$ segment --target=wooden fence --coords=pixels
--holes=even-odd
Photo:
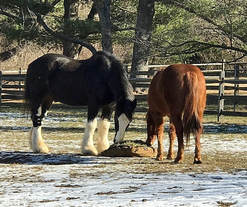
[[[236,63],[232,64],[220,63],[211,63],[209,64],[195,64],[200,67],[204,74],[206,79],[207,87],[207,104],[206,113],[211,114],[217,114],[218,121],[222,115],[230,115],[247,116],[247,112],[237,112],[237,105],[247,105],[247,63]],[[24,97],[24,87],[25,73],[20,70],[14,73],[0,72],[0,103],[11,100],[11,101],[22,100]],[[139,102],[146,102],[147,96],[146,92],[147,92],[150,82],[153,76],[156,72],[162,68],[167,67],[167,65],[147,65],[147,71],[142,71],[137,73],[135,78],[129,78],[134,87],[140,89],[140,91],[143,91],[143,94],[137,94],[136,96]],[[145,112],[147,109],[145,105],[139,107],[138,104],[137,111]],[[217,108],[211,109],[209,105],[215,105],[219,107]],[[226,109],[226,105],[231,106]]]
[[[237,112],[237,105],[247,105],[247,63],[236,63],[232,64],[222,63],[210,63],[208,64],[194,64],[200,67],[205,76],[206,81],[207,93],[207,105],[205,113],[210,114],[217,114],[217,118],[218,122],[222,115],[241,116],[247,116],[247,112]],[[143,71],[135,73],[136,77],[130,79],[134,87],[140,91],[147,91],[152,78],[155,73],[159,70],[168,66],[169,65],[154,65],[156,66],[149,65],[147,67],[147,71]],[[142,95],[137,95],[138,100],[146,100],[148,95],[144,94]],[[211,109],[209,105],[214,105],[218,106],[217,109]],[[147,109],[143,108],[139,111],[144,111]],[[226,105],[228,106],[226,110]]]
[[[11,72],[3,73],[4,72],[0,71],[0,104],[4,101],[11,100],[15,100],[13,101],[19,100],[23,100],[24,98],[24,84],[25,76],[24,72],[23,75],[20,69],[18,72]]]

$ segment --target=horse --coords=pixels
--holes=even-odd
[[[115,107],[115,114],[114,118],[115,126],[115,133],[114,142],[122,141],[126,130],[131,122],[136,105],[136,100],[133,92],[133,88],[128,79],[127,74],[122,64],[115,56],[103,51],[97,51],[91,58],[84,60],[77,60],[58,54],[46,54],[38,58],[29,64],[27,71],[25,82],[25,100],[27,108],[31,113],[32,127],[30,133],[30,144],[33,152],[42,153],[49,153],[49,150],[42,137],[41,130],[42,121],[54,101],[74,106],[88,106],[87,117],[87,121],[81,147],[82,154],[89,155],[97,155],[109,148],[108,134],[110,125],[110,119]],[[93,140],[93,135],[97,127],[97,142],[95,147]],[[97,122],[97,117],[100,112],[101,114]]]
[[[168,152],[167,159],[173,159],[174,152],[173,150],[175,137],[177,136],[178,144],[178,148],[177,155],[174,161],[176,163],[181,163],[184,158],[184,142],[183,137],[185,135],[187,146],[189,142],[191,132],[195,137],[195,147],[194,164],[202,164],[201,155],[200,138],[203,128],[202,123],[206,102],[206,87],[204,75],[198,67],[188,64],[176,64],[168,66],[168,67],[157,72],[154,76],[149,87],[147,100],[148,104],[148,110],[146,115],[147,129],[147,135],[146,144],[151,147],[156,138],[158,139],[157,160],[163,160],[164,155],[163,144],[164,117],[169,117],[170,123],[169,138],[170,144]]]

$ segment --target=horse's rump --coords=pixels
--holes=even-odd
[[[186,142],[188,145],[190,133],[195,134],[195,152],[194,163],[201,164],[200,140],[200,136],[202,132],[202,121],[206,100],[206,90],[205,79],[202,73],[198,67],[192,65],[182,64],[174,64],[159,72],[154,76],[149,87],[148,102],[149,109],[147,115],[147,144],[152,145],[156,137],[158,138],[158,147],[157,160],[163,160],[163,129],[164,121],[163,117],[168,116],[170,120],[170,133],[169,131],[170,145],[168,155],[169,159],[173,157],[173,152],[174,140],[177,135],[178,147],[177,156],[174,162],[178,163],[183,160],[184,152],[184,135],[186,138]]]

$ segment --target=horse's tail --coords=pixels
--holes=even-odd
[[[185,98],[185,103],[183,119],[183,129],[184,135],[186,138],[186,143],[188,146],[190,139],[190,133],[196,134],[202,127],[201,122],[199,118],[198,113],[199,102],[200,92],[198,86],[198,79],[196,74],[192,72],[188,72],[185,77],[185,82],[187,90],[187,92]]]
[[[27,71],[27,72],[24,83],[24,113],[26,114],[30,111],[31,105],[30,106],[31,95],[29,83],[28,72],[28,69]],[[30,65],[29,64],[28,68],[29,70]]]

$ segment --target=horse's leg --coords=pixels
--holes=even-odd
[[[98,155],[97,149],[96,149],[94,145],[93,138],[94,133],[97,126],[97,119],[96,117],[98,113],[99,109],[95,104],[89,104],[88,107],[88,117],[87,121],[83,138],[82,143],[82,154],[89,155]]]
[[[164,120],[162,115],[160,114],[156,114],[155,121],[155,134],[157,135],[158,141],[157,157],[156,158],[157,160],[162,161],[164,156],[164,149],[163,142],[164,126]]]
[[[113,107],[111,105],[107,105],[102,108],[102,114],[99,120],[98,121],[98,127],[97,148],[98,154],[99,154],[104,151],[108,149],[110,145],[109,146],[108,134],[110,126],[110,119],[113,111]]]
[[[195,151],[194,164],[200,164],[202,163],[201,158],[201,150],[200,137],[202,133],[203,129],[202,127],[200,128],[199,128],[195,135]],[[203,117],[203,111],[199,111],[198,115],[200,122],[201,123],[202,123]]]
[[[156,138],[155,129],[155,125],[154,121],[152,117],[152,115],[150,111],[148,111],[146,116],[147,128],[147,138],[146,142],[147,146],[152,146]]]
[[[163,139],[164,124],[163,122],[157,126],[157,130],[158,144],[157,156],[156,159],[160,161],[162,161],[164,156],[164,152]]]
[[[31,111],[31,116],[33,124],[33,126],[30,133],[30,145],[33,151],[33,152],[44,153],[48,153],[49,151],[48,147],[46,145],[43,140],[42,136],[41,131],[42,120],[46,114],[47,108],[48,110],[52,103],[52,100],[50,99],[46,99],[42,104],[34,103],[32,104]]]
[[[170,121],[169,132],[169,139],[170,143],[168,152],[167,159],[174,159],[174,143],[176,136],[176,132],[174,124]]]
[[[202,132],[202,128],[201,128],[196,132],[195,141],[195,151],[194,164],[200,164],[202,163],[201,158],[201,149],[200,140],[200,136]]]
[[[175,128],[178,141],[178,148],[177,157],[175,159],[175,163],[179,163],[183,161],[184,155],[184,146],[183,133],[183,129],[182,120],[180,115],[171,115],[171,121],[173,125],[174,123]]]

